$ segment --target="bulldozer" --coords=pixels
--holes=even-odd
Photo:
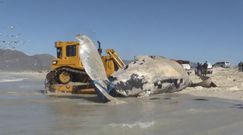
[[[57,41],[56,43],[55,41],[55,46],[57,55],[55,59],[53,60],[52,61],[51,66],[51,70],[46,76],[45,84],[46,92],[49,95],[66,95],[89,94],[94,94],[95,92],[93,85],[91,80],[85,71],[79,55],[80,47],[80,46],[79,42],[73,41]],[[107,77],[108,77],[116,71],[121,68],[124,68],[125,65],[122,59],[121,59],[116,51],[112,49],[106,49],[106,51],[107,55],[103,56],[102,57],[102,52],[101,43],[97,40],[98,46],[98,51],[101,57],[106,73]]]

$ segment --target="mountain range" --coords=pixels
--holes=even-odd
[[[25,71],[38,71],[38,72],[50,70],[51,62],[54,58],[52,55],[48,54],[39,54],[31,56],[28,55],[20,51],[8,49],[0,49],[0,71],[14,71],[18,72]]]

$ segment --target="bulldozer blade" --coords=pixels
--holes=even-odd
[[[80,44],[80,49],[79,54],[82,63],[86,72],[90,78],[92,80],[95,87],[97,96],[104,102],[109,102],[107,101],[116,102],[119,101],[113,97],[109,95],[108,86],[109,82],[108,78],[107,78],[104,66],[100,56],[97,50],[93,41],[88,37],[84,35],[80,34],[76,36],[76,38]],[[107,82],[108,82],[108,83],[104,83]]]

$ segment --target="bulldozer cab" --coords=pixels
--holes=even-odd
[[[57,53],[57,57],[56,59],[52,61],[52,70],[57,68],[64,67],[69,67],[77,69],[79,69],[83,70],[83,67],[80,61],[79,54],[78,56],[79,50],[79,43],[77,42],[64,42],[58,41],[60,42],[56,42],[55,45]]]
[[[80,60],[79,53],[79,48],[80,46],[78,42],[73,41],[65,42],[59,41],[55,43],[55,45],[57,53],[57,58],[52,61],[52,70],[58,69],[59,68],[66,67],[80,70],[84,70],[83,66]],[[123,68],[124,64],[116,52],[112,49],[107,49],[106,51],[108,55],[104,56],[100,56],[102,60],[107,74],[107,76],[109,76],[113,73],[120,68]],[[100,42],[98,42],[99,47],[98,50],[100,54],[101,55],[102,51],[101,47],[100,46]]]

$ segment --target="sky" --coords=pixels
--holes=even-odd
[[[0,0],[0,41],[5,39],[17,38],[21,40],[21,44],[17,45],[17,49],[30,55],[43,53],[56,54],[54,46],[55,41],[64,41],[75,40],[75,36],[80,33],[85,34],[91,37],[93,41],[101,41],[103,49],[108,48],[112,48],[116,50],[123,59],[132,59],[137,55],[156,55],[163,56],[175,59],[182,59],[201,62],[208,61],[213,63],[217,61],[229,61],[233,63],[237,63],[243,60],[243,0]],[[17,37],[6,37],[12,35]]]

